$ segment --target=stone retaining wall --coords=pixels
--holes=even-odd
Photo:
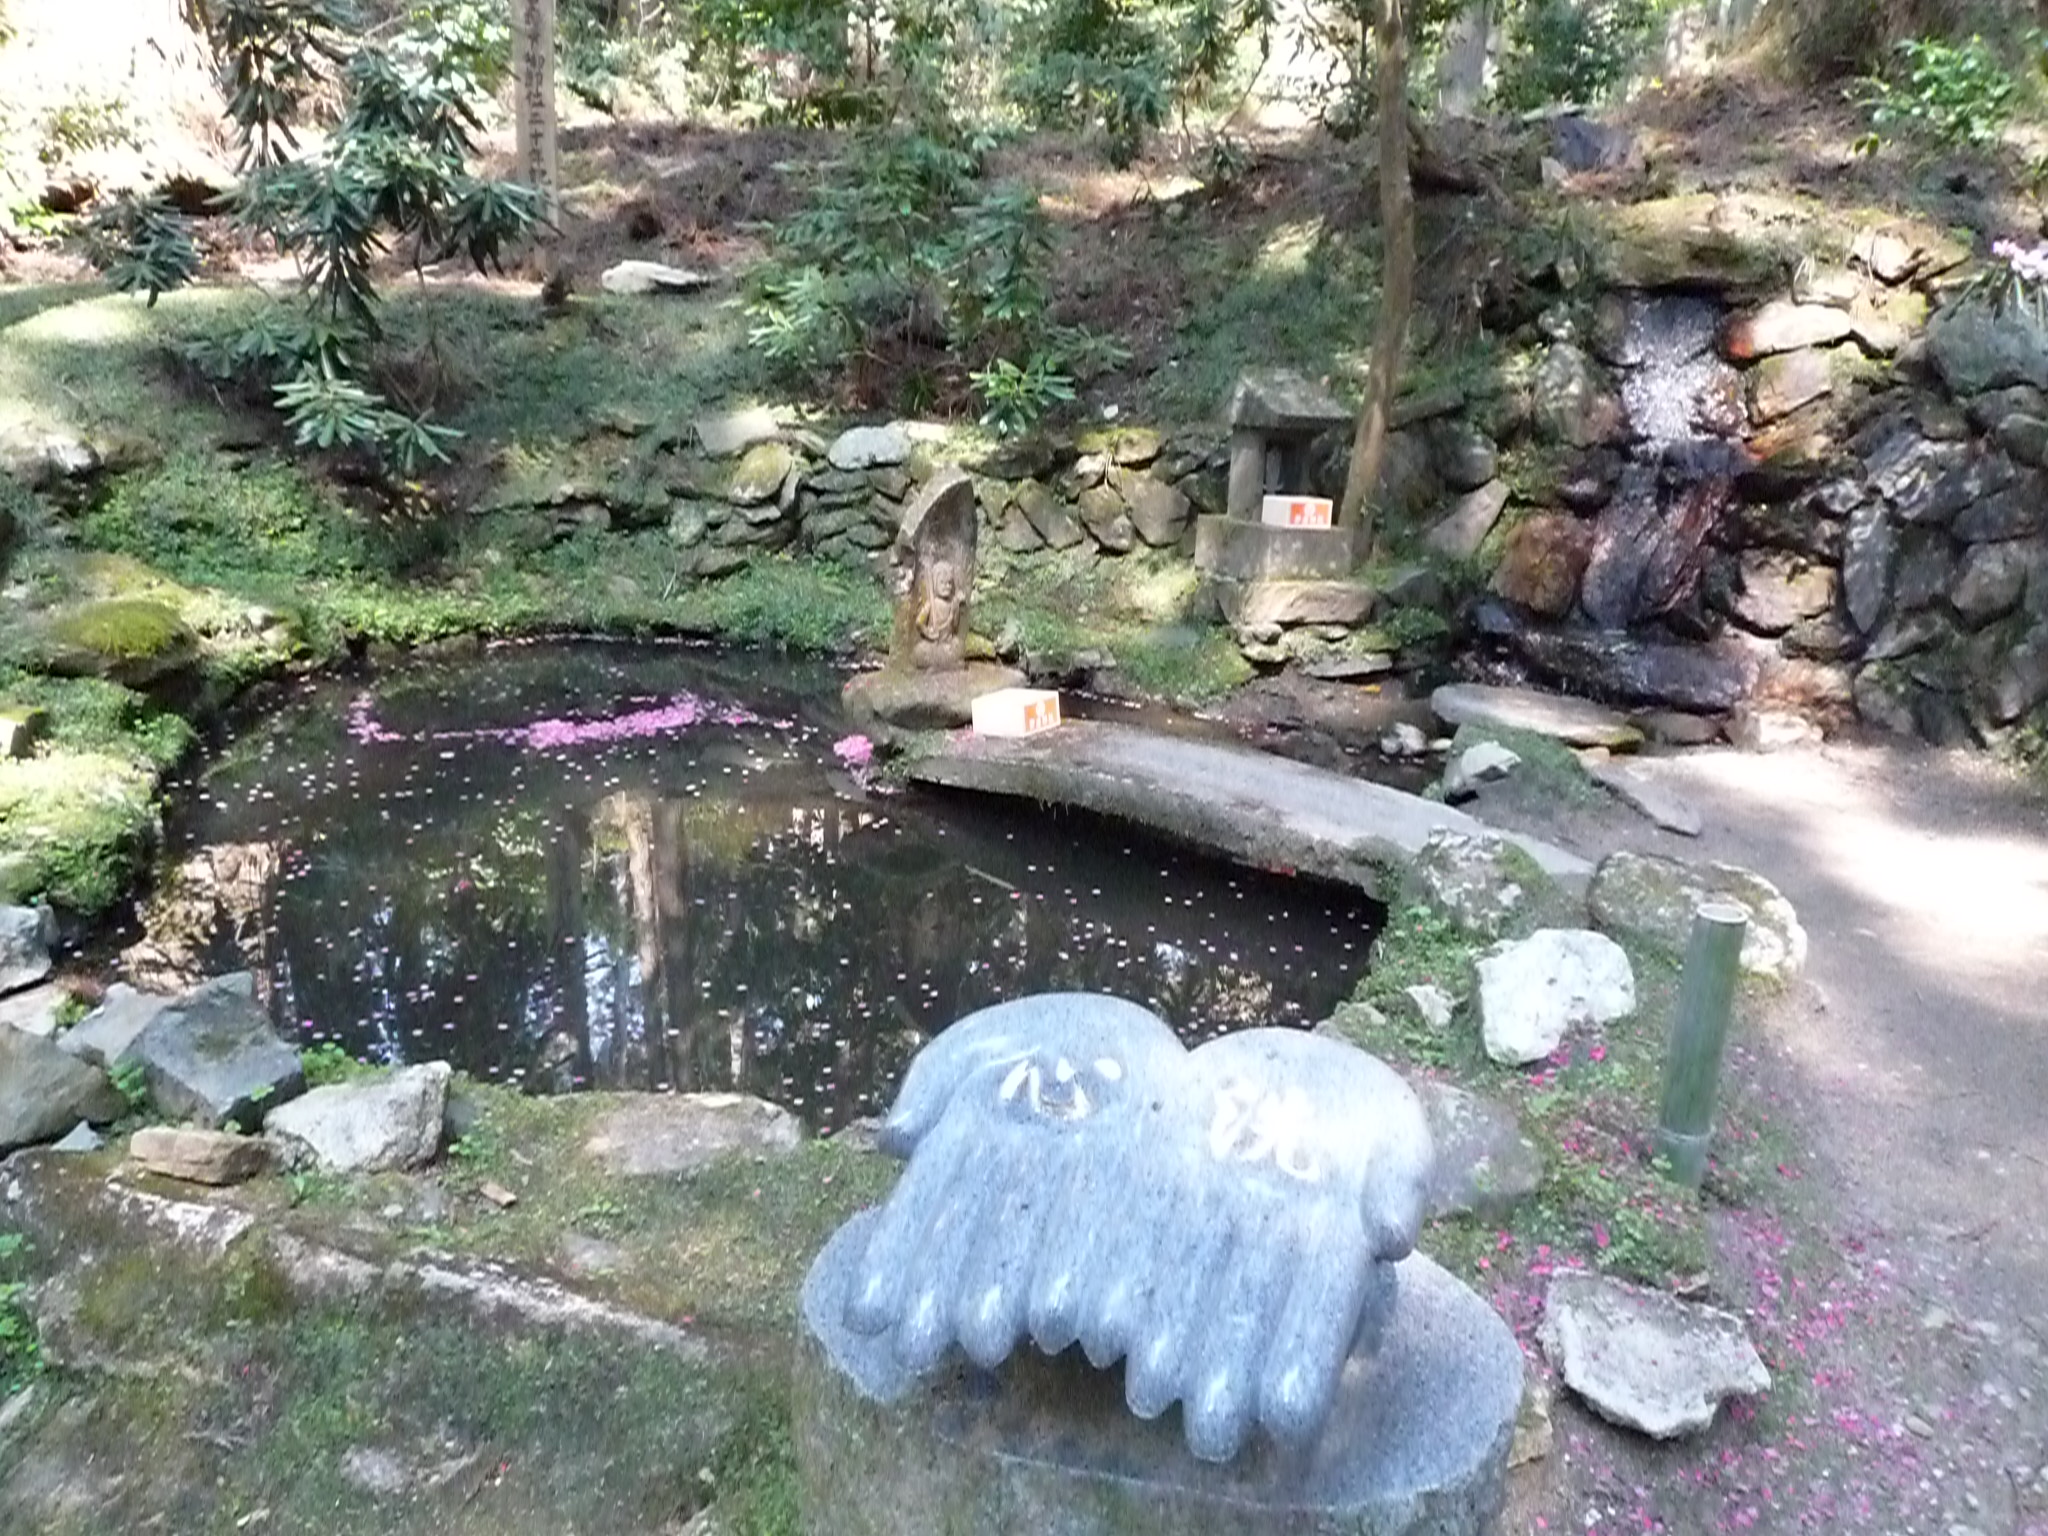
[[[1379,497],[1389,529],[1414,535],[1417,561],[1373,571],[1379,614],[1290,626],[1261,611],[1233,613],[1245,655],[1259,665],[1363,663],[1333,648],[1387,637],[1359,626],[1392,607],[1429,608],[1538,680],[1619,703],[1729,717],[1788,711],[1827,723],[1854,715],[1943,743],[1998,740],[2048,704],[2048,338],[1966,296],[1961,245],[1875,216],[1828,259],[1793,259],[1815,242],[1798,230],[1768,249],[1739,243],[1714,198],[1629,207],[1594,281],[1564,267],[1521,279],[1511,311],[1487,320],[1509,343],[1498,374],[1475,387],[1414,390],[1397,405]],[[1195,514],[1224,511],[1229,451],[1222,422],[1169,432],[1130,426],[967,451],[942,428],[899,422],[821,437],[754,410],[699,421],[678,441],[637,445],[632,482],[500,500],[568,526],[666,526],[690,575],[720,576],[759,551],[794,547],[858,563],[887,550],[907,494],[940,463],[961,460],[975,477],[987,540],[1020,557],[1047,549],[1110,559],[1148,548],[1191,550]],[[1349,445],[1334,431],[1308,457],[1313,491],[1339,493]],[[1446,593],[1477,588],[1482,596],[1453,615]]]

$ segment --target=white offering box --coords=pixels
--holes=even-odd
[[[1329,528],[1333,526],[1333,505],[1330,499],[1270,494],[1263,497],[1261,520],[1265,525],[1300,528]]]
[[[1007,688],[981,695],[972,700],[972,728],[977,735],[1003,737],[1021,737],[1033,735],[1058,726],[1061,722],[1060,700],[1057,691],[1020,688]]]

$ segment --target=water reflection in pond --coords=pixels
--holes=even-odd
[[[1361,974],[1376,912],[1353,892],[1191,860],[1105,823],[961,801],[864,793],[834,753],[837,680],[827,669],[673,649],[547,646],[509,649],[470,663],[412,667],[374,682],[313,685],[208,770],[174,827],[180,849],[244,871],[205,958],[259,970],[281,1030],[387,1060],[444,1058],[475,1074],[540,1090],[739,1087],[784,1103],[824,1130],[884,1106],[910,1056],[936,1030],[976,1007],[1035,990],[1095,988],[1146,1002],[1194,1041],[1231,1028],[1323,1018]]]

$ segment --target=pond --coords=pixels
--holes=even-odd
[[[738,1088],[784,1104],[821,1132],[884,1108],[909,1059],[933,1032],[977,1007],[1033,991],[1089,988],[1149,1005],[1194,1043],[1227,1030],[1269,1023],[1306,1026],[1327,1015],[1359,978],[1380,911],[1356,891],[1193,859],[1110,823],[970,800],[892,793],[866,783],[836,713],[840,677],[825,666],[675,647],[538,645],[307,685],[203,771],[172,817],[174,851],[228,853],[249,876],[243,920],[216,929],[204,961],[258,972],[279,1030],[305,1044],[336,1040],[354,1055],[389,1061],[446,1059],[474,1075],[535,1090]]]

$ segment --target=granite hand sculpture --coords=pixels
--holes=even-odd
[[[1293,1030],[1250,1030],[1187,1052],[1164,1023],[1140,1006],[1105,996],[1070,994],[1034,997],[980,1011],[946,1030],[916,1058],[881,1135],[883,1148],[910,1161],[855,1264],[844,1307],[847,1327],[866,1337],[888,1336],[898,1363],[911,1374],[931,1370],[955,1343],[977,1364],[992,1369],[1026,1339],[1048,1354],[1079,1344],[1098,1369],[1125,1361],[1125,1401],[1146,1419],[1182,1402],[1188,1447],[1202,1459],[1229,1460],[1257,1423],[1282,1442],[1304,1442],[1323,1424],[1353,1345],[1369,1335],[1392,1299],[1392,1263],[1411,1252],[1423,1212],[1432,1150],[1418,1101],[1390,1068],[1354,1048]]]

